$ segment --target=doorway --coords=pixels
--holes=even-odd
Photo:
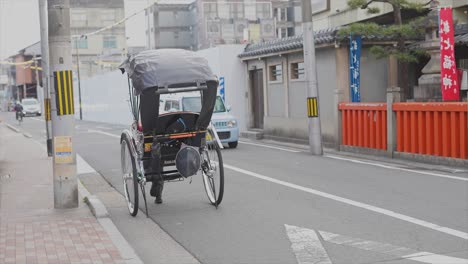
[[[251,91],[251,103],[253,114],[253,128],[259,129],[263,129],[264,121],[264,103],[263,80],[263,70],[254,70],[250,71],[250,77],[251,83],[250,87]]]

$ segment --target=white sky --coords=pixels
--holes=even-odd
[[[38,7],[38,0],[0,0],[0,60],[10,56],[22,49],[40,40],[39,14]],[[143,12],[126,22],[127,46],[145,46],[146,42],[145,30],[146,28],[146,20]],[[153,0],[125,0],[125,16],[132,14],[146,7]]]
[[[38,0],[0,0],[0,58],[4,58],[12,55],[23,48],[40,40],[39,16],[38,5]]]

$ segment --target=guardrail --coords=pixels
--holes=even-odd
[[[393,110],[396,114],[397,147],[397,151],[425,155],[440,156],[454,158],[467,159],[468,151],[468,103],[454,103],[446,102],[444,103],[393,103]]]
[[[376,149],[387,150],[387,103],[339,103],[339,110],[341,111],[342,141],[342,145],[352,146]]]

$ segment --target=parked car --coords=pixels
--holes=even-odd
[[[26,116],[33,115],[40,116],[41,114],[41,108],[40,104],[38,100],[34,98],[26,98],[22,100],[21,103],[23,107],[23,115]]]
[[[220,140],[223,144],[227,144],[231,148],[236,148],[238,144],[239,134],[238,122],[235,116],[232,115],[230,106],[226,106],[224,102],[220,96],[217,96],[213,114],[211,120],[217,131]],[[160,113],[176,111],[185,111],[200,112],[201,106],[200,93],[184,93],[180,94],[176,94],[162,95],[160,101]]]

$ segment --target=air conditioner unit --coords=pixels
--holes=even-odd
[[[274,19],[263,19],[260,21],[261,27],[261,36],[264,38],[274,38],[275,36],[275,23]]]
[[[248,21],[246,20],[236,20],[235,23],[235,36],[238,37],[243,37],[244,31],[244,29],[248,28]]]

